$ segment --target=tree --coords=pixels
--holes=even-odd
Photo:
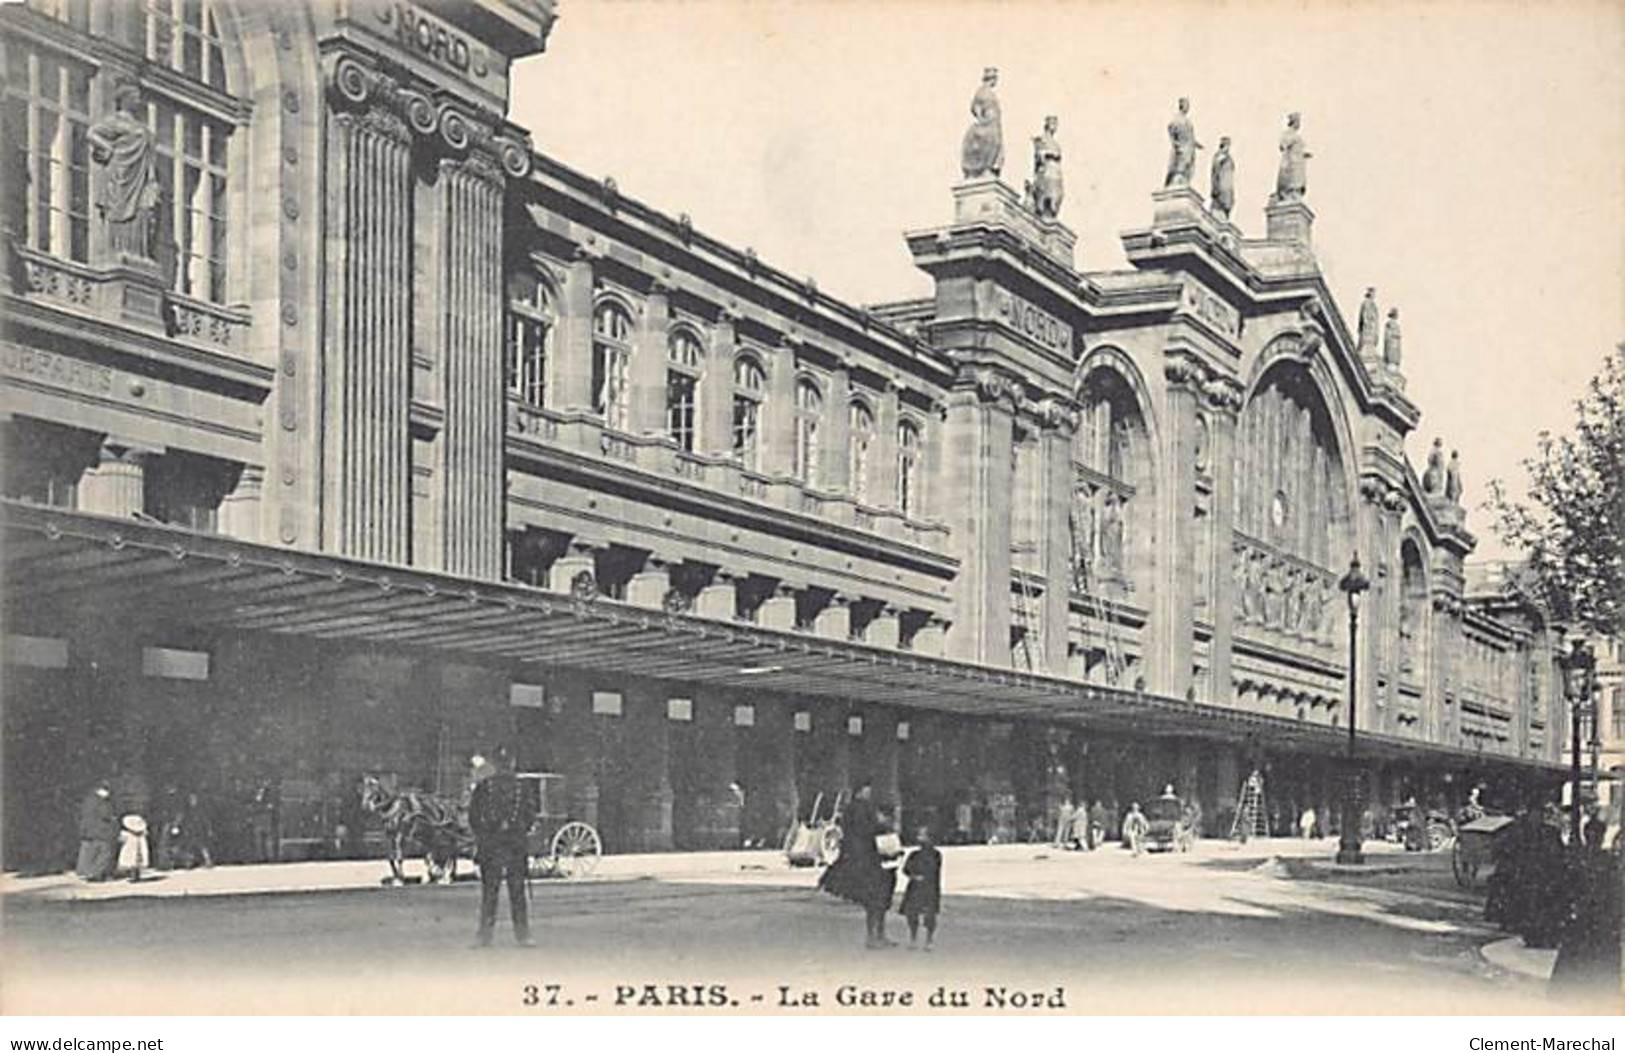
[[[1486,508],[1496,516],[1495,529],[1505,542],[1526,552],[1527,564],[1520,585],[1548,609],[1553,621],[1595,634],[1613,636],[1622,632],[1622,605],[1625,601],[1625,346],[1622,342],[1605,360],[1601,372],[1590,380],[1586,393],[1576,404],[1577,416],[1574,436],[1539,435],[1536,455],[1522,462],[1530,477],[1528,502],[1511,500],[1501,480],[1492,481]]]

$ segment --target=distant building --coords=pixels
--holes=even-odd
[[[1372,582],[1359,622],[1359,744],[1371,802],[1458,801],[1480,780],[1501,800],[1560,781],[1564,722],[1547,634],[1533,611],[1467,585],[1462,562],[1475,545],[1460,504],[1418,477],[1402,451],[1420,416],[1396,367],[1355,340],[1316,263],[1303,201],[1269,205],[1263,237],[1248,237],[1183,185],[1155,192],[1150,222],[1124,236],[1125,269],[1080,273],[1070,232],[995,178],[941,188],[944,225],[905,236],[931,296],[859,308],[533,149],[506,113],[509,63],[540,53],[554,16],[548,0],[303,4],[44,0],[1,10],[6,266],[0,273],[5,620],[5,864],[68,858],[74,803],[92,779],[113,776],[128,806],[160,810],[168,792],[204,791],[239,856],[326,852],[338,825],[357,829],[355,782],[365,772],[452,792],[475,752],[511,741],[524,768],[564,773],[570,812],[599,824],[611,851],[776,843],[795,812],[861,778],[945,837],[1011,837],[1062,800],[1145,800],[1170,783],[1220,828],[1245,775],[1260,766],[1282,831],[1305,806],[1331,816],[1348,714],[1348,616],[1337,583],[1356,552]]]

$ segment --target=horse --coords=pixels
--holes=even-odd
[[[471,856],[476,843],[457,802],[445,797],[417,790],[391,791],[375,775],[362,775],[360,790],[363,809],[380,817],[386,838],[392,875],[390,883],[396,886],[404,884],[403,859],[407,843],[411,842],[424,851],[427,878],[445,883],[454,882],[458,856]]]

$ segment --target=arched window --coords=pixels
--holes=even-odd
[[[817,385],[809,379],[803,377],[797,381],[795,392],[795,441],[793,475],[804,484],[813,484],[817,482],[819,450],[819,428],[823,406],[822,394]]]
[[[143,39],[131,42],[143,50],[148,61],[167,67],[184,76],[220,91],[226,88],[223,49],[212,4],[204,0],[147,0],[145,18],[135,27]]]
[[[62,258],[88,263],[90,195],[87,131],[90,124],[90,68],[58,52],[27,45],[14,38],[6,40],[3,133],[1,143],[5,205],[12,226],[30,248]]]
[[[699,340],[691,330],[679,328],[672,331],[668,338],[668,365],[666,387],[666,412],[668,433],[686,451],[693,452],[695,439],[697,410],[697,386],[703,365],[704,352]]]
[[[548,361],[556,319],[552,296],[547,285],[526,274],[514,281],[509,306],[507,332],[507,372],[509,391],[530,406],[540,407],[546,406],[546,382]]]
[[[759,445],[760,409],[766,382],[765,370],[756,359],[748,355],[740,355],[735,359],[733,371],[734,388],[733,399],[732,452],[745,467],[753,470],[757,468]]]
[[[630,399],[629,370],[631,353],[632,320],[628,312],[618,302],[606,300],[597,306],[594,316],[593,370],[593,410],[602,415],[606,426],[624,431],[628,425]]]
[[[868,500],[869,463],[871,450],[874,439],[875,421],[873,413],[862,400],[854,400],[849,407],[849,465],[850,491],[853,497],[860,502]]]
[[[916,518],[921,512],[921,471],[922,451],[920,427],[912,421],[906,419],[899,423],[897,435],[897,453],[898,507],[905,517]]]

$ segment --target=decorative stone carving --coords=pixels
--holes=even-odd
[[[985,402],[1003,403],[1013,412],[1021,391],[1021,383],[1016,379],[994,367],[984,366],[975,368],[969,372],[969,379],[976,389],[979,399]]]
[[[1167,127],[1170,144],[1170,153],[1164,187],[1189,186],[1192,177],[1196,150],[1204,148],[1195,138],[1193,123],[1189,116],[1189,98],[1182,97],[1178,100],[1176,114]]]
[[[970,109],[973,121],[963,137],[961,166],[965,179],[973,179],[988,175],[998,176],[1002,169],[1003,149],[1001,107],[995,92],[998,78],[998,70],[990,67],[984,70],[981,85],[973,97]]]
[[[1092,502],[1092,496],[1086,487],[1075,487],[1069,510],[1069,529],[1071,548],[1069,559],[1073,590],[1081,592],[1087,591],[1089,587],[1089,567],[1094,551],[1094,526],[1095,514]]]
[[[1107,495],[1102,515],[1101,538],[1101,550],[1107,573],[1114,577],[1121,577],[1124,569],[1124,526],[1122,504],[1115,492]]]
[[[1459,462],[1459,451],[1452,450],[1448,466],[1446,470],[1443,493],[1446,500],[1454,504],[1459,504],[1462,494],[1462,483]]]
[[[104,168],[98,211],[108,230],[109,244],[114,253],[150,261],[152,220],[159,193],[155,169],[155,135],[139,114],[143,107],[139,87],[126,82],[115,90],[115,110],[91,126],[87,133],[92,160]]]
[[[1235,184],[1234,161],[1230,152],[1230,138],[1224,135],[1221,139],[1210,169],[1210,211],[1228,221],[1235,202]]]
[[[1375,299],[1375,287],[1367,287],[1359,309],[1357,347],[1360,354],[1374,356],[1377,352],[1379,309]]]
[[[1053,220],[1057,218],[1064,194],[1062,170],[1062,152],[1057,139],[1058,119],[1054,116],[1047,116],[1044,122],[1043,133],[1033,138],[1034,172],[1032,180],[1027,184],[1028,205],[1042,219]]]
[[[1400,369],[1402,352],[1402,337],[1398,309],[1396,307],[1389,310],[1384,329],[1383,358],[1386,365],[1391,369]]]
[[[1424,493],[1433,496],[1442,495],[1444,487],[1444,459],[1442,447],[1442,439],[1435,437],[1427,459],[1427,465],[1421,480]]]
[[[1305,141],[1300,133],[1301,114],[1294,112],[1287,116],[1287,126],[1280,140],[1280,159],[1278,171],[1277,186],[1271,201],[1279,203],[1302,201],[1306,191],[1306,160],[1313,156],[1307,150]]]

